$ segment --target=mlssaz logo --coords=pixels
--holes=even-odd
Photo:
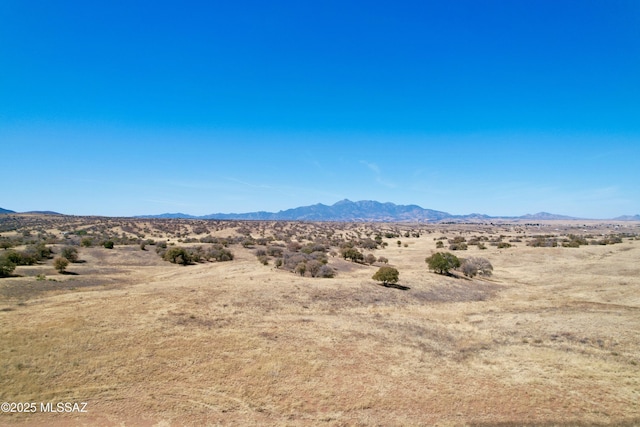
[[[74,403],[68,402],[61,402],[55,403],[50,402],[46,403],[41,403],[40,412],[61,413],[86,413],[87,402]]]

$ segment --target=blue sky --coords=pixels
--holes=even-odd
[[[4,183],[0,195],[0,207],[18,211],[53,210],[69,214],[123,216],[177,211],[198,215],[220,212],[274,211],[321,202],[329,205],[341,199],[389,201],[462,214],[518,215],[543,211],[597,219],[640,212],[640,1],[534,1],[348,2],[342,1],[114,2],[4,0],[0,5],[0,161]]]

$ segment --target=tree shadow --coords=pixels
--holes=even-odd
[[[64,272],[60,272],[60,274],[65,275],[78,275],[78,273],[74,272],[66,271],[62,271]]]
[[[449,271],[445,272],[437,272],[435,271],[432,273],[447,277],[455,279],[461,279],[459,278],[468,279],[464,276],[462,276],[454,272]]]
[[[411,289],[410,287],[392,283],[381,283],[378,285],[388,288],[392,288],[401,290],[405,291]]]

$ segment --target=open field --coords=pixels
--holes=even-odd
[[[297,223],[120,219],[25,215],[0,215],[0,236],[22,251],[28,238],[47,242],[57,255],[65,245],[77,247],[81,262],[70,264],[65,275],[55,272],[52,259],[17,267],[10,277],[0,278],[0,402],[37,402],[37,413],[0,413],[0,425],[34,426],[101,425],[109,426],[250,425],[304,426],[309,425],[541,426],[640,425],[640,223],[571,222],[471,224],[379,224]],[[324,242],[334,278],[308,277],[276,267],[272,256],[264,266],[256,257],[256,251],[270,246],[287,247],[292,242]],[[450,251],[460,257],[485,257],[494,266],[492,277],[445,276],[429,272],[424,260],[450,239],[479,237],[486,249],[470,244],[467,250]],[[382,286],[370,278],[383,263],[370,265],[351,262],[340,257],[338,242],[378,237],[385,244],[362,253],[388,258],[388,265],[398,268],[403,289]],[[185,266],[165,262],[155,251],[159,241],[186,247],[214,245],[200,241],[206,237],[225,241],[235,259],[224,262],[200,262]],[[561,241],[571,234],[595,241],[618,235],[620,243],[546,247],[527,246],[538,237]],[[86,413],[41,413],[40,402],[87,402]],[[100,238],[117,242],[112,250],[100,246]],[[142,251],[139,243],[147,238],[155,240]],[[510,242],[511,247],[498,248],[498,242]]]

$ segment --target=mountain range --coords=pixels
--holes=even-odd
[[[398,205],[389,202],[385,203],[367,200],[354,202],[346,199],[331,205],[317,204],[273,212],[262,211],[246,213],[217,213],[201,216],[194,216],[181,213],[167,213],[159,215],[149,215],[139,216],[139,218],[181,218],[231,220],[286,220],[309,221],[342,221],[365,222],[426,222],[449,221],[464,221],[502,219],[553,220],[569,220],[578,218],[541,212],[533,215],[529,214],[518,217],[494,217],[482,214],[474,213],[466,215],[454,215],[447,212],[423,208],[417,205]]]
[[[49,211],[28,211],[26,212],[22,212],[20,213],[31,214],[54,215],[64,215],[62,214],[57,212]],[[11,210],[0,208],[0,214],[4,214],[19,213],[12,210]]]
[[[347,199],[344,199],[332,205],[317,204],[273,212],[262,211],[245,213],[217,213],[201,216],[197,216],[181,213],[167,213],[156,215],[140,215],[133,218],[161,218],[239,220],[279,220],[302,221],[339,221],[362,222],[427,222],[450,221],[456,222],[475,221],[482,221],[496,219],[523,220],[575,220],[584,218],[579,218],[542,212],[517,216],[492,216],[476,213],[464,215],[456,215],[446,212],[423,208],[417,205],[398,205],[389,202],[385,203],[368,200],[354,202]],[[640,221],[640,215],[624,215],[611,219],[621,221]],[[54,215],[62,215],[56,212],[48,211],[32,211],[27,213],[34,213]],[[0,214],[17,213],[14,211],[0,208]]]

